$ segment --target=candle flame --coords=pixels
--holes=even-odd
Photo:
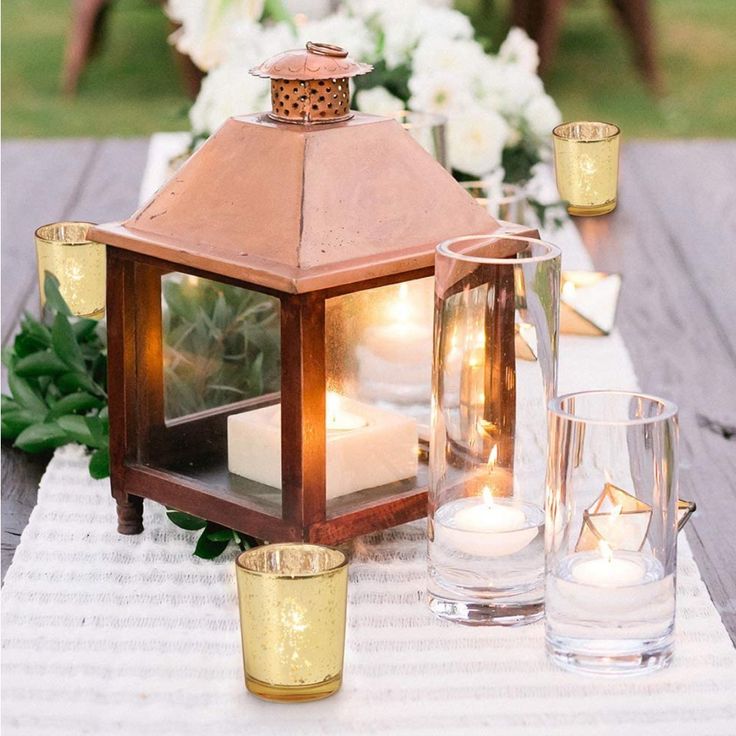
[[[611,563],[613,558],[613,553],[611,548],[609,544],[604,540],[599,540],[598,544],[598,548],[599,552],[604,559],[609,563]]]
[[[497,445],[494,445],[490,451],[487,463],[488,469],[490,471],[494,470],[497,460],[498,454]]]
[[[484,486],[482,490],[482,495],[484,504],[488,507],[492,507],[494,504],[494,500],[492,492],[488,486]]]
[[[411,313],[411,307],[409,297],[409,288],[407,283],[401,283],[398,292],[398,298],[391,303],[390,309],[391,317],[398,322],[405,323],[410,321]]]
[[[326,404],[327,424],[336,424],[338,415],[340,411],[341,402],[339,394],[333,391],[328,391],[326,397]]]
[[[562,286],[562,296],[565,298],[569,298],[574,297],[576,290],[575,284],[571,281],[566,281]]]

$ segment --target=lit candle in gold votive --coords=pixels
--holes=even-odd
[[[347,594],[347,558],[342,552],[312,544],[273,544],[246,551],[237,558],[236,567],[246,689],[263,699],[283,702],[318,700],[333,694],[340,688],[342,680]]]
[[[568,213],[575,215],[603,215],[616,208],[617,194],[620,130],[616,125],[602,122],[579,121],[559,124],[553,132],[555,166],[557,185],[561,198],[568,202]]]

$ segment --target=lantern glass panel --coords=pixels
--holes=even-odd
[[[327,428],[326,461],[328,514],[336,514],[354,503],[387,497],[426,485],[426,453],[431,405],[431,376],[433,297],[433,278],[424,278],[354,292],[326,300],[326,416]]]
[[[146,449],[147,464],[191,479],[216,495],[245,500],[267,513],[278,516],[281,512],[280,395],[281,374],[280,303],[277,298],[255,291],[183,273],[168,273],[161,278],[162,352],[164,426],[151,437],[151,447]]]
[[[162,300],[165,416],[168,420],[277,392],[280,388],[280,315],[278,299],[258,292],[187,274],[173,273],[162,277]]]

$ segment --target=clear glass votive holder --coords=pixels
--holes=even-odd
[[[425,112],[405,110],[397,112],[393,116],[412,137],[445,168],[450,171],[446,133],[447,119],[443,115]]]
[[[524,188],[515,184],[505,183],[497,184],[481,180],[460,182],[461,186],[482,206],[496,219],[517,224],[530,225],[536,224],[532,215],[527,194]]]
[[[544,533],[544,485],[546,465],[547,422],[546,407],[556,388],[560,268],[560,250],[553,245],[530,237],[510,235],[461,237],[443,242],[437,249],[435,279],[435,324],[428,522],[429,606],[437,616],[464,623],[479,625],[519,625],[539,619],[543,611]]]
[[[72,314],[76,316],[98,319],[104,316],[106,301],[106,250],[104,244],[88,240],[87,233],[92,224],[84,222],[58,222],[39,227],[35,233],[35,238],[41,303],[42,309],[45,304],[45,283],[46,273],[51,273],[59,281],[59,289]]]
[[[545,610],[546,646],[550,659],[565,669],[605,675],[627,675],[656,670],[668,665],[673,654],[676,578],[678,431],[677,406],[663,399],[621,391],[590,391],[554,398],[549,405],[550,433],[546,511],[546,565]]]
[[[586,216],[596,216],[608,213],[616,208],[619,160],[620,129],[614,124],[603,122],[580,121],[564,123],[553,129],[555,171],[558,190],[561,198],[568,202],[568,212],[573,215]]]
[[[344,651],[347,593],[347,557],[340,551],[316,545],[287,543],[266,545],[243,552],[236,560],[236,568],[246,689],[265,700],[284,702],[310,701],[329,697],[341,687]]]

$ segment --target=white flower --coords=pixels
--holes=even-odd
[[[537,45],[521,28],[514,27],[509,32],[506,38],[500,47],[498,56],[500,60],[511,64],[515,64],[524,70],[532,74],[536,74],[539,63],[539,59]]]
[[[409,88],[411,95],[409,102],[410,109],[447,115],[465,110],[469,106],[473,106],[473,99],[466,80],[460,75],[449,72],[441,72],[434,73],[416,74],[409,79]]]
[[[348,6],[351,13],[371,26],[380,28],[383,34],[383,57],[389,70],[404,63],[411,64],[413,51],[424,37],[439,37],[451,39],[473,39],[472,26],[467,16],[460,12],[446,7],[434,7],[425,0],[353,0]]]
[[[210,70],[224,61],[230,31],[241,23],[250,24],[257,22],[263,12],[264,0],[168,0],[166,11],[170,18],[182,26],[170,37],[178,51],[189,56],[200,69]]]
[[[551,97],[546,94],[542,94],[531,99],[526,106],[523,113],[530,131],[538,140],[549,143],[553,128],[561,122],[561,114],[559,109]]]
[[[190,122],[195,133],[212,133],[228,118],[234,115],[242,115],[270,109],[270,86],[266,80],[249,75],[250,65],[228,63],[220,66],[210,72],[203,81],[201,90],[190,112]]]
[[[509,133],[508,126],[500,115],[480,108],[475,108],[463,114],[453,116],[448,125],[448,143],[450,163],[453,168],[474,176],[483,176],[500,166],[502,153]]]
[[[539,77],[532,73],[526,71],[517,65],[504,63],[495,58],[487,57],[479,73],[476,77],[476,99],[486,109],[495,110],[507,118],[518,118],[529,101],[543,93],[543,85]]]
[[[412,70],[414,74],[431,73],[438,71],[450,72],[470,77],[474,74],[477,67],[483,64],[485,56],[483,49],[475,40],[451,39],[434,36],[426,36],[419,43],[412,57]]]
[[[298,27],[298,42],[301,47],[308,41],[321,42],[338,45],[348,50],[352,59],[372,61],[376,56],[376,40],[373,34],[362,19],[350,16],[343,12],[337,12],[320,20],[309,21]]]
[[[364,112],[377,115],[392,116],[404,110],[404,103],[398,98],[391,94],[388,90],[381,86],[377,86],[372,88],[359,91],[356,95],[355,100],[358,109]]]

